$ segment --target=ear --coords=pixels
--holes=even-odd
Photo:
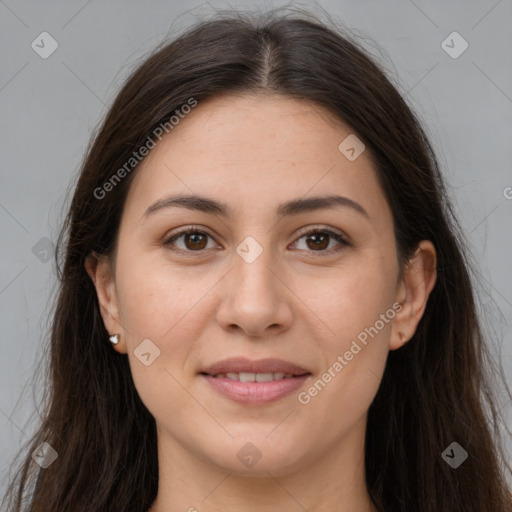
[[[106,329],[110,335],[117,334],[121,335],[118,345],[112,345],[115,350],[121,353],[127,353],[124,332],[120,317],[118,300],[114,274],[110,260],[107,256],[93,252],[86,258],[85,267],[95,286],[101,313],[104,323]],[[107,338],[106,343],[110,343]]]
[[[435,284],[437,276],[436,267],[437,260],[435,247],[431,241],[423,240],[419,244],[413,256],[408,263],[398,285],[396,299],[402,306],[393,319],[393,324],[390,343],[390,350],[395,350],[401,347],[413,336],[424,313],[429,296]]]

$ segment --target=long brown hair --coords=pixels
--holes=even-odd
[[[123,86],[89,146],[58,242],[57,263],[59,287],[47,350],[49,354],[49,384],[40,428],[21,451],[24,459],[6,494],[11,511],[146,511],[154,501],[159,484],[155,420],[142,403],[133,384],[128,359],[111,349],[94,287],[83,265],[91,251],[113,256],[126,193],[136,172],[136,166],[99,199],[97,191],[126,163],[152,132],[192,98],[199,103],[215,96],[251,92],[268,92],[316,103],[349,125],[374,155],[378,176],[393,213],[397,249],[402,267],[422,239],[432,240],[437,250],[437,281],[415,335],[403,348],[390,352],[381,385],[369,411],[366,439],[366,477],[369,494],[380,511],[405,512],[510,512],[512,499],[504,477],[508,468],[499,447],[499,417],[486,372],[488,360],[477,313],[466,246],[450,204],[436,158],[421,124],[383,71],[350,35],[308,13],[283,13],[276,10],[264,14],[228,13],[196,24],[176,39],[159,47],[135,70]],[[44,470],[38,467],[29,455],[44,441],[58,453],[58,459]],[[470,456],[455,470],[440,455],[455,440]]]

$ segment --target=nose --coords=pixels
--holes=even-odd
[[[217,321],[225,330],[233,332],[238,330],[248,336],[253,337],[267,337],[271,335],[275,335],[288,329],[292,322],[292,312],[289,302],[293,294],[287,286],[285,276],[277,270],[276,265],[272,265],[272,256],[270,250],[264,250],[251,264],[237,254],[234,255],[233,268],[221,282],[221,302],[217,312]]]

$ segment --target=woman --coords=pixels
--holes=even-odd
[[[60,241],[64,259],[51,339],[51,387],[47,411],[11,492],[10,511],[137,511],[292,510],[506,512],[512,506],[499,445],[485,407],[496,413],[482,366],[485,352],[459,228],[450,208],[434,154],[417,119],[377,65],[352,40],[310,16],[288,16],[273,12],[260,17],[235,14],[201,23],[151,55],[129,78],[111,107],[86,156]],[[22,509],[22,495],[30,493],[31,503]]]

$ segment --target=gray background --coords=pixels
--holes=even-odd
[[[0,70],[1,152],[0,222],[1,230],[0,306],[1,324],[0,393],[0,496],[14,455],[32,433],[37,420],[36,405],[41,386],[33,390],[28,383],[43,355],[41,348],[48,317],[51,293],[55,280],[50,243],[56,240],[68,189],[73,180],[91,134],[124,79],[137,60],[164,38],[213,13],[215,8],[250,7],[248,2],[148,1],[0,1],[0,44],[2,49]],[[293,3],[322,14],[323,10],[364,38],[360,42],[376,55],[425,125],[438,154],[477,267],[482,318],[491,337],[494,354],[501,359],[512,385],[512,286],[511,259],[512,183],[512,73],[510,56],[512,48],[512,0],[449,1],[440,0],[334,1]],[[45,60],[32,49],[31,43],[45,30],[59,43],[56,51]],[[454,60],[440,45],[455,30],[470,44],[467,50]],[[511,424],[511,405],[502,394],[499,404]],[[284,4],[261,2],[260,9]]]

